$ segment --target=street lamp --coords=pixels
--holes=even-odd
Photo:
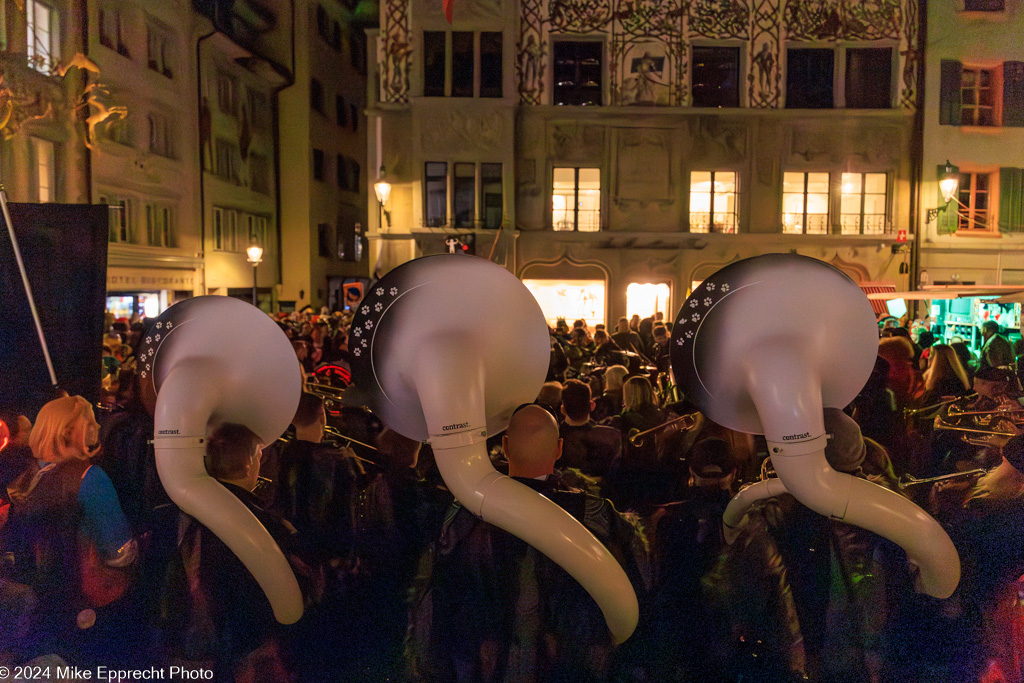
[[[944,204],[940,207],[928,209],[926,223],[930,223],[936,219],[940,210],[946,210],[956,194],[959,183],[959,168],[953,165],[947,160],[944,166],[939,167],[939,185],[942,195]]]
[[[387,226],[391,227],[390,213],[384,208],[389,198],[391,191],[391,185],[385,179],[386,175],[385,168],[381,164],[377,182],[373,184],[374,191],[379,204],[379,227],[383,226],[383,217],[387,217]]]
[[[262,260],[263,252],[263,248],[255,242],[246,249],[248,263],[249,261],[253,266],[253,279],[252,302],[253,306],[258,306],[257,293],[258,284],[257,275],[257,269]]]

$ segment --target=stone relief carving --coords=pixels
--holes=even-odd
[[[671,166],[671,143],[672,131],[645,129],[620,129],[618,133],[618,142],[616,170],[616,202],[621,206],[628,201],[670,201],[672,181]]]
[[[792,138],[791,155],[808,162],[812,161],[828,159],[835,147],[834,134],[824,130],[817,130],[803,127],[792,130]]]
[[[718,116],[701,116],[690,122],[695,142],[695,153],[703,157],[709,157],[721,158],[728,161],[739,161],[745,158],[747,146],[746,142],[747,130],[743,126],[722,124]]]
[[[604,152],[604,128],[600,126],[594,126],[571,124],[555,125],[551,131],[551,141],[552,157],[561,162],[571,162],[600,161]]]
[[[498,147],[512,133],[506,129],[506,119],[499,113],[495,112],[472,114],[455,109],[424,114],[421,124],[420,137],[421,147],[424,153],[450,153]]]

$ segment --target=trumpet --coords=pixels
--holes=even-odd
[[[345,391],[345,389],[329,385],[316,382],[307,382],[304,390],[308,393],[313,394],[332,402],[341,402]]]
[[[962,479],[967,480],[980,477],[988,473],[991,469],[978,468],[969,470],[931,477],[918,479],[910,475],[907,475],[899,481],[901,488],[908,488],[928,484],[933,484],[942,481],[953,481]]]
[[[962,411],[951,406],[948,415],[951,417],[970,416],[989,416],[993,417],[1011,414],[1024,413],[1024,408],[1017,409],[1011,408],[1000,408],[984,411]]]
[[[952,404],[964,400],[973,399],[977,397],[978,393],[973,393],[965,396],[952,398],[948,400],[927,406],[912,409],[908,408],[903,408],[903,418],[905,419],[936,411],[947,405]]]
[[[673,425],[677,431],[685,431],[692,428],[696,423],[696,415],[699,413],[689,413],[667,421],[649,429],[641,431],[635,428],[631,429],[628,434],[628,440],[631,445],[637,447],[642,447],[644,442],[643,436],[658,431]]]

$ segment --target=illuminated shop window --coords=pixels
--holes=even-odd
[[[524,279],[523,284],[531,291],[541,308],[548,325],[553,328],[557,320],[563,317],[569,324],[578,319],[586,320],[589,329],[593,330],[596,324],[605,322],[606,286],[604,280],[565,280],[543,279]]]
[[[842,235],[868,234],[884,234],[886,225],[886,173],[842,173],[841,211],[840,218]]]
[[[552,210],[553,229],[559,231],[595,232],[600,230],[600,206],[601,202],[600,169],[594,168],[554,168],[553,173]]]
[[[634,283],[628,285],[626,291],[626,305],[627,309],[626,316],[630,319],[634,314],[639,315],[641,319],[653,316],[657,311],[663,313],[664,320],[670,320],[674,312],[671,310],[670,287],[667,283]]]
[[[689,226],[690,232],[705,233],[711,232],[732,234],[737,232],[737,188],[735,172],[716,172],[696,171],[691,173]]]
[[[783,232],[787,234],[828,234],[829,174],[812,172],[785,172],[783,182]]]

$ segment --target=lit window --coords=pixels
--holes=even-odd
[[[600,228],[600,168],[555,168],[553,172],[552,213],[553,229],[561,231],[597,232]]]
[[[595,325],[605,322],[606,283],[602,280],[565,280],[543,279],[523,279],[523,283],[536,299],[541,309],[549,327],[554,327],[559,318],[571,321],[582,319],[586,321],[588,328],[593,329]]]
[[[27,32],[27,54],[29,66],[38,71],[49,74],[55,66],[60,57],[59,51],[58,16],[55,10],[49,5],[38,0],[25,0],[25,5]]]
[[[885,233],[886,217],[886,173],[842,173],[841,213],[840,218],[842,234],[881,234]]]
[[[958,196],[958,218],[957,231],[986,231],[990,229],[989,220],[989,189],[990,173],[960,173]]]
[[[970,68],[965,67],[962,72],[961,87],[961,125],[970,126],[995,126],[995,111],[996,91],[993,70]]]
[[[783,232],[789,234],[826,234],[828,229],[829,173],[785,172],[783,184]]]
[[[736,172],[691,172],[689,226],[690,232],[706,233],[710,232],[731,234],[737,232],[737,207]]]
[[[33,155],[37,171],[36,178],[37,201],[41,203],[51,202],[55,200],[55,184],[56,180],[55,167],[55,148],[52,142],[38,138],[31,138]]]
[[[639,315],[641,319],[653,316],[657,312],[663,313],[665,320],[669,319],[671,309],[670,302],[670,286],[665,283],[634,283],[628,285],[626,289],[626,317],[631,317],[635,314]]]

